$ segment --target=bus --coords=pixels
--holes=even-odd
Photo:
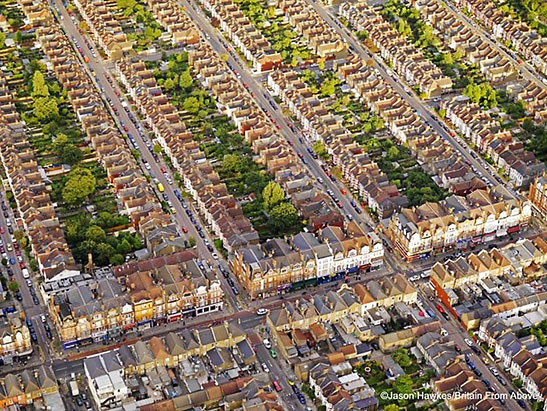
[[[72,396],[75,397],[76,397],[79,395],[79,391],[77,382],[75,380],[71,380],[69,384]]]
[[[159,192],[163,193],[164,191],[164,187],[161,183],[157,183],[157,185]]]

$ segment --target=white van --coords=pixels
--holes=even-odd
[[[30,275],[28,269],[24,268],[26,269],[22,269],[22,273],[24,278],[26,279],[30,278]]]

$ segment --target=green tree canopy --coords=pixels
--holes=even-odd
[[[89,195],[95,192],[96,180],[92,173],[88,169],[80,168],[76,168],[69,173],[68,178],[63,189],[62,194],[63,200],[68,204],[72,206],[81,205]]]
[[[57,103],[54,98],[42,97],[37,97],[34,99],[33,110],[34,114],[41,122],[57,118],[59,115],[59,111]]]
[[[409,355],[407,349],[403,348],[399,349],[398,349],[392,353],[392,356],[395,362],[396,362],[402,367],[408,367],[412,364],[412,360]]]
[[[262,193],[264,206],[266,210],[272,210],[272,208],[283,201],[285,197],[285,194],[281,186],[277,183],[271,180],[264,188]]]
[[[20,287],[18,283],[14,281],[10,281],[8,284],[8,288],[9,290],[12,294],[16,294],[19,291]]]
[[[179,79],[179,87],[183,89],[189,89],[193,84],[193,80],[191,75],[189,69],[181,73]]]
[[[49,97],[49,90],[44,77],[41,71],[38,70],[34,72],[32,83],[33,88],[32,95],[34,97]]]
[[[294,228],[299,223],[299,219],[297,211],[291,203],[287,202],[282,202],[273,207],[270,212],[270,218],[269,223],[273,229],[277,231],[278,233],[282,233]]]
[[[195,97],[191,96],[193,97],[189,97],[184,100],[183,105],[184,110],[192,114],[197,114],[200,109],[201,106],[199,100]]]
[[[86,239],[94,242],[99,243],[106,241],[106,234],[104,230],[100,227],[96,225],[90,225],[86,232]]]

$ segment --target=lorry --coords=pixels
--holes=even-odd
[[[79,395],[79,391],[77,382],[75,380],[71,380],[69,384],[70,390],[73,397],[77,397]]]

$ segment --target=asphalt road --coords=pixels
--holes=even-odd
[[[421,299],[426,307],[434,312],[441,323],[441,326],[447,331],[449,339],[455,342],[461,348],[462,352],[468,355],[482,375],[479,379],[485,379],[490,382],[496,393],[501,393],[507,395],[506,405],[498,404],[508,410],[516,410],[520,408],[516,401],[509,396],[509,389],[513,389],[511,381],[504,374],[503,370],[499,370],[502,377],[506,382],[507,386],[503,386],[492,373],[490,369],[494,364],[490,363],[487,367],[482,358],[487,356],[482,349],[480,357],[474,353],[464,340],[471,338],[460,324],[459,324],[450,313],[450,321],[446,320],[437,309],[435,305],[437,304],[438,300],[430,301],[429,298],[422,295]],[[433,294],[431,290],[424,284],[422,288],[428,296]],[[473,344],[478,347],[476,343]]]
[[[473,32],[481,37],[481,39],[492,47],[502,55],[509,59],[517,68],[524,79],[532,81],[536,84],[544,89],[547,89],[547,85],[542,82],[541,74],[537,73],[533,67],[524,59],[522,59],[520,64],[515,57],[507,51],[506,47],[501,45],[499,41],[492,40],[490,34],[487,34],[486,29],[477,24],[474,20],[467,16],[457,7],[451,2],[447,0],[440,0],[444,2],[459,19],[468,25]]]
[[[163,186],[164,190],[176,211],[173,219],[178,225],[180,234],[187,237],[194,237],[196,241],[197,252],[200,259],[208,261],[210,265],[217,265],[215,261],[195,227],[190,220],[180,202],[174,194],[176,186],[168,184],[166,176],[161,171],[161,167],[165,168],[172,181],[175,182],[173,173],[162,160],[156,161],[153,155],[148,149],[136,126],[130,119],[122,104],[122,98],[123,94],[115,82],[109,83],[105,75],[107,71],[105,62],[99,56],[93,57],[91,51],[87,46],[83,36],[79,32],[74,22],[70,17],[60,0],[56,0],[55,3],[59,9],[61,14],[64,18],[61,23],[71,42],[74,37],[84,51],[84,55],[89,56],[90,62],[83,65],[88,69],[93,69],[95,74],[88,73],[98,86],[104,90],[102,96],[105,100],[109,98],[117,109],[117,116],[111,111],[115,119],[119,124],[124,123],[137,142],[139,146],[142,159],[147,161],[150,166],[150,170],[154,176]],[[240,304],[225,278],[221,275],[216,275],[222,285],[229,303],[234,309],[238,309]],[[205,228],[203,230],[212,246],[213,242]],[[142,160],[141,165],[144,174],[150,174],[144,167]],[[187,235],[183,234],[181,227],[185,227],[188,231]],[[224,261],[219,260],[218,264],[227,265]],[[190,199],[186,199],[187,205],[191,204]],[[194,216],[198,219],[198,214],[194,211]],[[162,196],[156,191],[160,200]],[[155,184],[150,185],[156,190]],[[138,119],[136,115],[132,113],[134,117]],[[94,43],[90,39],[90,44]],[[111,72],[109,77],[113,77]]]
[[[40,314],[48,313],[46,308],[44,312],[44,305],[38,287],[33,286],[41,305],[35,305],[26,279],[23,276],[18,259],[12,238],[8,231],[7,221],[9,220],[14,230],[17,229],[15,222],[14,211],[9,207],[9,203],[3,194],[1,198],[7,206],[8,218],[4,217],[3,212],[0,212],[0,226],[5,230],[4,234],[0,234],[6,253],[7,259],[14,258],[16,263],[12,265],[8,262],[8,266],[2,270],[5,274],[6,278],[10,281],[9,277],[7,274],[7,267],[13,271],[14,280],[19,284],[19,288],[22,298],[22,302],[17,302],[14,295],[11,300],[14,305],[19,305],[25,313],[25,317],[32,320],[37,338],[37,342],[32,342],[34,349],[33,356],[37,356],[38,352],[35,347],[41,346],[47,360],[50,358],[50,342],[47,337],[40,319]],[[28,268],[28,261],[22,249],[21,252],[24,263]],[[12,245],[12,251],[7,251],[8,244]],[[31,275],[30,281],[34,280]]]

